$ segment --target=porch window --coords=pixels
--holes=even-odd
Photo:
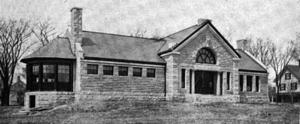
[[[213,53],[210,49],[206,48],[201,48],[203,49],[200,49],[197,55],[197,57],[196,62],[199,63],[215,64],[216,64],[215,57]]]
[[[33,65],[32,68],[32,74],[31,79],[32,77],[32,83],[38,83],[39,81],[39,65]]]
[[[67,65],[58,65],[58,82],[59,82],[69,83],[70,81],[69,82],[70,78],[69,80],[70,74],[70,67]]]
[[[34,62],[36,63],[31,63],[27,66],[29,71],[27,71],[28,78],[27,89],[27,90],[32,91],[72,91],[73,87],[72,80],[72,74],[71,63],[65,62]]]
[[[55,79],[54,74],[55,76],[54,71],[54,65],[43,65],[43,83],[54,83]]]

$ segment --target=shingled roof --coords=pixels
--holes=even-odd
[[[267,70],[265,66],[251,55],[251,54],[243,50],[237,49],[239,50],[237,50],[239,54],[241,57],[239,62],[239,66],[238,66],[240,71],[249,71],[260,72],[267,73]]]
[[[86,31],[82,31],[82,47],[84,51],[84,57],[86,58],[111,59],[123,60],[134,61],[144,62],[161,63],[165,63],[165,61],[160,57],[157,54],[159,50],[163,45],[166,42],[162,40],[157,40],[148,38],[144,38],[127,36],[112,34],[103,33]]]
[[[45,46],[37,50],[31,54],[25,57],[20,61],[25,62],[29,59],[48,58],[52,58],[69,59],[76,59],[75,55],[72,53],[71,48],[70,42],[68,38],[60,37],[55,38],[55,39]]]

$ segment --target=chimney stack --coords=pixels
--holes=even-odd
[[[74,54],[75,52],[75,43],[81,43],[81,39],[82,23],[82,8],[74,7],[70,10],[71,12],[71,32],[72,36],[71,43],[71,48],[73,52]]]
[[[210,19],[200,19],[202,18],[198,19],[198,25],[199,25],[205,22],[206,21],[212,22],[212,20]]]
[[[236,49],[244,50],[247,44],[247,40],[245,39],[240,39],[242,40],[237,40],[236,45],[237,43],[237,48]]]

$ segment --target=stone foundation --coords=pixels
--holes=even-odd
[[[43,91],[41,92],[26,92],[25,97],[25,108],[29,108],[30,103],[29,97],[31,96],[35,96],[35,107],[46,107],[60,105],[74,102],[74,97],[75,99],[74,92],[66,92],[48,91]]]
[[[76,95],[76,102],[79,101],[107,101],[111,100],[120,101],[124,100],[127,101],[137,100],[146,101],[164,101],[165,99],[165,97],[163,93],[135,93],[117,92],[98,92],[88,91],[84,91],[77,94]]]
[[[245,103],[268,103],[269,101],[269,97],[267,96],[241,96],[240,101],[240,102]]]
[[[186,95],[186,101],[188,102],[203,103],[207,103],[222,102],[240,102],[240,96],[238,95],[229,95],[223,96],[209,95],[193,94],[188,94],[190,95]]]

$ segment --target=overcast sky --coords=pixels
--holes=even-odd
[[[50,19],[52,24],[56,27],[59,33],[64,32],[70,24],[70,9],[73,7],[83,7],[83,29],[87,30],[112,33],[124,34],[137,29],[142,29],[147,30],[148,35],[152,35],[155,31],[162,35],[167,35],[196,24],[199,18],[206,18],[211,19],[216,28],[234,45],[236,40],[250,37],[255,38],[259,37],[264,38],[271,38],[274,42],[283,43],[295,38],[297,32],[300,32],[300,1],[298,0],[269,0],[214,0],[142,0],[114,0],[110,1],[90,0],[0,0],[0,17],[17,19],[22,18],[29,19],[33,21],[41,21]]]

